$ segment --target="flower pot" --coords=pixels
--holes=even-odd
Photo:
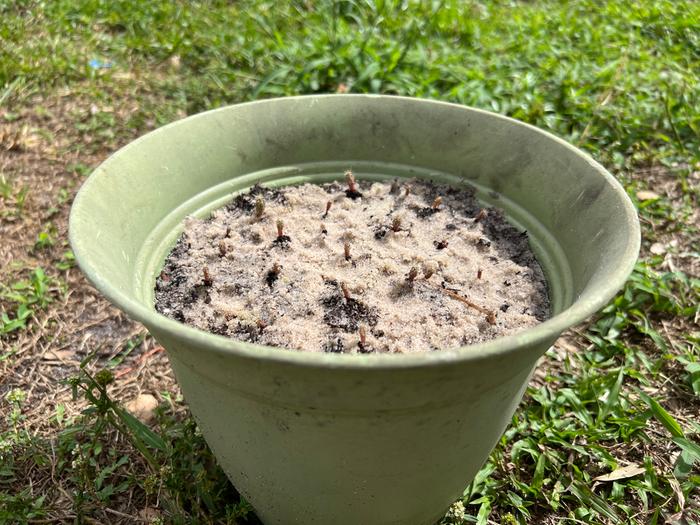
[[[228,476],[266,524],[433,524],[462,492],[490,453],[515,411],[536,362],[563,330],[591,316],[619,290],[633,267],[639,248],[639,227],[635,211],[622,188],[601,166],[568,144],[536,128],[499,115],[447,103],[388,96],[330,95],[267,100],[223,108],[178,121],[144,136],[117,152],[96,169],[75,198],[70,219],[70,240],[79,265],[96,287],[112,302],[147,327],[167,351],[179,383],[202,432]],[[336,180],[350,167],[360,180],[416,176],[456,185],[472,184],[484,201],[504,209],[513,222],[527,231],[548,279],[554,316],[536,327],[483,344],[421,355],[348,355],[309,353],[247,344],[203,332],[157,314],[153,307],[153,282],[187,215],[205,215],[231,198],[231,194],[261,181],[273,185]]]

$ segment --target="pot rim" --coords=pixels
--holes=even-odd
[[[565,330],[595,314],[623,287],[637,260],[641,239],[640,227],[635,208],[622,186],[606,169],[587,154],[555,135],[531,125],[503,115],[459,104],[423,98],[387,95],[357,94],[329,94],[271,98],[216,108],[175,121],[143,135],[116,151],[100,164],[82,185],[74,200],[69,217],[69,241],[78,265],[91,283],[113,304],[144,325],[150,330],[166,333],[192,345],[212,352],[297,366],[346,369],[399,369],[449,365],[506,356],[524,349],[551,342]],[[243,342],[206,332],[171,319],[140,303],[118,289],[100,275],[91,256],[89,246],[82,238],[76,212],[89,197],[90,187],[100,175],[99,170],[108,166],[141,142],[192,119],[204,118],[211,113],[227,111],[232,107],[270,104],[308,99],[325,99],[343,97],[361,99],[396,99],[418,104],[445,106],[480,113],[527,128],[551,140],[582,158],[603,178],[618,196],[626,227],[630,230],[626,245],[619,258],[619,263],[595,294],[587,294],[587,300],[577,299],[568,307],[544,322],[515,334],[499,337],[490,341],[446,350],[408,354],[341,354],[312,352]]]

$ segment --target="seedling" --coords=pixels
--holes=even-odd
[[[325,224],[321,223],[321,232],[324,236],[325,235],[329,232],[328,231],[326,227]]]
[[[392,220],[391,226],[391,230],[394,232],[398,232],[401,230],[402,222],[402,218],[399,216],[395,216]]]
[[[439,196],[435,198],[431,206],[432,209],[436,211],[439,210],[440,205],[442,204],[442,200],[443,200],[441,196]]]
[[[483,207],[477,214],[474,219],[474,222],[477,223],[482,220],[486,218],[488,214],[487,210]]]
[[[261,219],[263,215],[265,208],[265,202],[262,196],[258,196],[255,202],[254,215],[257,220]]]
[[[349,261],[351,259],[350,246],[349,242],[346,240],[344,243],[344,257],[346,261]]]
[[[398,179],[393,179],[390,188],[390,194],[394,194],[392,195],[398,194],[400,189],[400,185]]]
[[[406,185],[405,187],[404,198],[407,198],[409,196],[411,189],[410,185]]]
[[[353,174],[351,170],[347,170],[345,173],[346,183],[347,181],[348,188],[345,192],[346,196],[351,199],[354,200],[363,195],[358,191],[356,181]]]
[[[424,265],[423,270],[423,275],[426,280],[430,279],[430,277],[434,274],[435,270],[433,266],[429,265]]]
[[[482,270],[480,267],[477,271],[477,279],[481,279],[482,277]]]
[[[207,266],[203,267],[203,284],[208,287],[212,285],[213,284],[213,280],[208,268]]]
[[[285,248],[291,240],[289,236],[284,234],[284,222],[279,218],[276,223],[277,231],[277,238],[273,242],[274,245],[278,245]]]
[[[341,281],[340,285],[343,296],[346,302],[350,302],[351,296],[347,286],[346,283],[342,282]]]
[[[227,248],[226,244],[224,240],[220,240],[218,244],[219,254],[220,258],[225,256],[227,252]]]
[[[361,353],[367,353],[368,351],[366,347],[367,342],[366,339],[366,328],[364,324],[361,324],[358,329],[359,334],[359,338],[358,347]]]
[[[322,217],[322,218],[326,218],[327,217],[332,205],[332,201],[328,200],[325,207],[325,211]]]

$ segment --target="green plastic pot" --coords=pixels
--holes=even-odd
[[[118,151],[94,171],[75,198],[70,219],[70,239],[77,261],[92,283],[113,303],[144,325],[166,349],[185,397],[205,437],[228,476],[266,524],[433,524],[462,492],[489,455],[519,403],[536,361],[564,330],[588,318],[609,301],[631,272],[638,253],[640,232],[635,210],[622,188],[604,168],[566,142],[536,128],[496,114],[442,102],[388,96],[330,95],[274,99],[232,106],[192,116],[149,133]],[[418,355],[345,355],[309,353],[242,343],[186,326],[153,311],[154,280],[187,215],[203,216],[255,182],[277,185],[338,179],[350,167],[360,180],[418,176],[451,184],[475,186],[482,201],[504,208],[512,222],[528,231],[548,280],[555,315],[537,327],[483,344]]]

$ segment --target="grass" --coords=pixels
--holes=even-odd
[[[48,522],[258,523],[253,512],[222,474],[185,407],[165,361],[152,339],[124,320],[86,287],[66,243],[66,213],[79,183],[107,154],[145,131],[188,114],[224,104],[272,96],[322,92],[377,92],[434,98],[466,104],[509,115],[548,130],[588,151],[620,179],[638,208],[643,228],[642,258],[624,289],[595,319],[567,334],[544,358],[513,421],[480,473],[442,523],[691,523],[700,521],[700,378],[698,200],[700,161],[700,4],[691,1],[459,2],[326,1],[281,3],[260,1],[132,2],[18,0],[0,3],[0,222],[2,233],[0,288],[0,523]],[[155,393],[161,404],[147,425],[123,408],[143,391]]]

